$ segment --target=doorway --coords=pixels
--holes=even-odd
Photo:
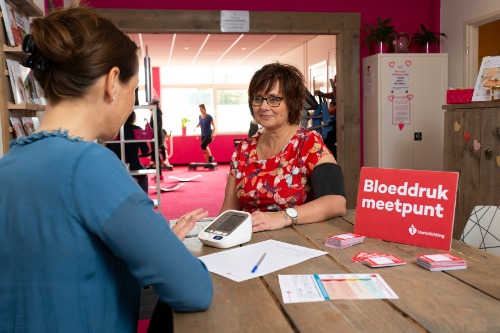
[[[336,35],[336,62],[338,79],[337,90],[337,159],[344,172],[347,202],[347,208],[356,208],[356,203],[360,169],[360,154],[361,150],[360,125],[360,43],[359,39],[360,23],[360,13],[350,13],[250,12],[249,17],[249,33],[260,34],[281,34]],[[119,28],[128,33],[205,33],[220,34],[220,11],[201,11],[125,9],[98,9],[99,12],[111,18]],[[141,16],[141,20],[136,19]]]
[[[487,47],[482,44],[499,44],[499,39],[493,34],[490,35],[490,31],[498,32],[500,25],[500,10],[472,20],[465,23],[465,28],[466,32],[465,37],[465,46],[468,53],[465,57],[465,77],[464,82],[467,87],[474,87],[475,85],[482,57],[488,55],[492,56],[496,55],[500,55],[500,45],[496,50],[497,54],[485,54],[491,52],[491,48]],[[488,36],[492,36],[491,40]]]

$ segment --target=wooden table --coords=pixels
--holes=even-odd
[[[261,277],[238,283],[212,273],[214,288],[214,297],[210,308],[207,312],[174,314],[174,332],[181,332],[332,332],[452,332],[500,332],[500,257],[474,248],[454,239],[451,253],[464,258],[468,265],[467,269],[442,272],[431,272],[417,265],[415,254],[420,253],[436,253],[440,251],[368,238],[363,243],[341,250],[334,249],[323,245],[326,236],[353,231],[355,211],[351,209],[346,216],[319,223],[254,234],[251,243],[272,239],[326,251],[328,255],[321,256]],[[379,273],[400,298],[385,300],[337,300],[307,303],[283,304],[277,274],[324,274],[329,273]],[[359,251],[392,253],[406,261],[407,265],[374,269],[350,261]],[[197,238],[186,239],[186,245],[197,256],[213,253],[221,250],[202,245]]]

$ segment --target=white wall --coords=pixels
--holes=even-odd
[[[317,64],[323,61],[328,61],[329,52],[336,47],[336,35],[319,35],[306,43],[282,55],[278,61],[296,66],[304,75],[307,83],[309,81],[309,66]]]
[[[500,0],[441,0],[441,27],[440,31],[447,34],[448,38],[441,38],[441,52],[448,53],[449,59],[449,65],[448,78],[449,86],[454,87],[467,87],[465,80],[465,58],[466,54],[465,45],[465,23],[467,22],[500,10]]]

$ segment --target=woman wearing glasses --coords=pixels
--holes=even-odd
[[[265,66],[256,72],[251,80],[248,91],[250,112],[255,120],[264,129],[256,135],[243,140],[236,149],[231,158],[230,174],[227,181],[224,200],[220,212],[232,209],[252,212],[253,232],[278,229],[288,226],[317,222],[346,214],[346,203],[342,170],[318,133],[314,131],[308,131],[299,125],[301,113],[304,103],[306,89],[303,74],[296,68],[287,64],[273,63]]]

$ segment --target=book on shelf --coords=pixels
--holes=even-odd
[[[25,134],[22,123],[21,119],[16,117],[10,117],[10,121],[16,138],[17,138],[25,136]]]
[[[4,25],[6,32],[8,41],[8,45],[12,46],[16,46],[16,40],[14,36],[14,32],[19,33],[12,11],[10,3],[9,3],[4,0],[0,0],[0,6],[1,8]]]
[[[33,74],[33,71],[29,68],[20,65],[21,73],[22,78],[24,87],[26,94],[26,102],[29,103],[37,104],[41,104],[39,99],[35,81],[36,81]]]
[[[32,120],[35,132],[36,131],[36,129],[37,131],[40,126],[40,119],[37,117],[32,117]]]
[[[27,136],[28,136],[34,133],[35,132],[35,128],[33,118],[35,117],[21,117],[21,119],[24,131]]]
[[[21,43],[17,46],[21,46],[25,36],[29,34],[30,24],[28,17],[23,13],[16,8],[17,7],[12,7],[12,9],[14,16],[16,26],[19,33]]]
[[[431,271],[455,270],[459,269],[463,269],[467,268],[467,264],[464,259],[453,255],[449,253],[439,253],[437,254],[421,254],[417,255],[417,264]]]
[[[27,96],[26,91],[24,85],[20,63],[18,61],[11,59],[6,59],[8,69],[11,88],[14,98],[14,102],[17,104],[27,103]]]

